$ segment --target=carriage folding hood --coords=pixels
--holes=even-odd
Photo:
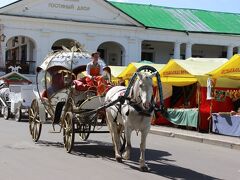
[[[45,71],[52,67],[59,66],[63,67],[66,69],[71,71],[80,66],[85,65],[91,61],[91,55],[85,52],[79,52],[63,51],[59,51],[61,52],[52,53],[47,56],[41,65],[37,68],[37,72],[39,72],[41,70],[45,70]]]

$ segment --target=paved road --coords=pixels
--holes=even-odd
[[[50,133],[51,129],[51,125],[47,124],[43,125],[43,131],[39,142],[36,144],[32,142],[29,134],[27,122],[16,122],[12,120],[7,121],[0,118],[0,179],[9,180],[37,180],[56,179],[60,180],[73,179],[102,180],[113,179],[120,180],[124,179],[139,180],[172,179],[184,179],[188,180],[207,179],[220,179],[233,180],[240,179],[240,151],[206,144],[150,134],[147,143],[148,149],[146,153],[147,162],[152,171],[148,173],[138,171],[139,141],[139,136],[133,135],[133,147],[131,160],[120,163],[115,162],[111,142],[110,134],[91,134],[88,142],[82,142],[77,138],[76,148],[72,154],[67,154],[63,148],[62,139],[62,134]]]

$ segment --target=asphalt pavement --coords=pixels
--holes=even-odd
[[[150,133],[159,135],[164,136],[170,137],[183,139],[197,142],[202,143],[220,146],[233,149],[240,150],[240,137],[235,137],[218,134],[210,133],[202,133],[195,130],[189,130],[172,127],[164,126],[152,125],[151,128]]]

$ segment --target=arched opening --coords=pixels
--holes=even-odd
[[[11,71],[11,66],[14,67],[19,67],[18,70],[19,73],[26,74],[35,74],[36,58],[36,47],[34,41],[30,38],[26,36],[15,36],[13,37],[12,37],[8,40],[6,45],[5,60],[6,66],[5,64],[6,69],[6,73],[12,72]]]
[[[100,51],[100,56],[105,62],[108,65],[121,66],[124,61],[125,54],[125,50],[123,46],[120,44],[116,42],[103,42],[98,48],[99,53]]]
[[[63,38],[65,39],[60,39],[54,42],[51,49],[54,51],[55,51],[63,50],[62,46],[63,48],[63,46],[69,49],[71,49],[74,45],[79,44],[76,40],[72,39]]]
[[[174,46],[172,42],[155,41],[151,41],[145,40],[142,42],[142,46],[141,59],[143,61],[150,61],[156,63],[164,64],[168,62],[174,55]]]

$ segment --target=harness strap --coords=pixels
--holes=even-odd
[[[131,99],[127,99],[129,100],[129,105],[135,109],[139,114],[145,116],[150,117],[153,110],[154,110],[155,106],[155,102],[154,104],[152,103],[150,104],[152,104],[150,108],[146,111],[147,110],[142,110],[144,109],[135,102],[131,101]],[[127,117],[129,114],[129,109],[126,113]],[[153,97],[151,101],[152,102],[153,102]]]
[[[115,106],[117,109],[117,113],[113,121],[114,122],[116,123],[117,121],[118,114],[119,112],[121,116],[122,115],[120,110],[121,110],[122,103],[118,103],[120,104],[116,104]]]

